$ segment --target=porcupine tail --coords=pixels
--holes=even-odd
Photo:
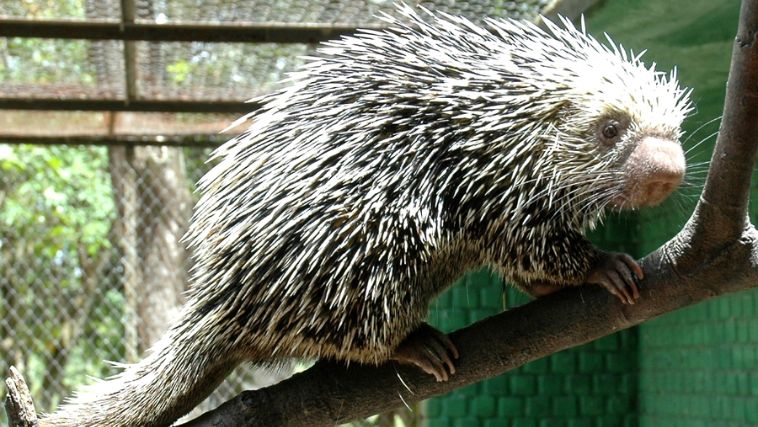
[[[106,380],[88,386],[62,405],[57,411],[41,418],[41,427],[79,426],[86,427],[148,427],[169,425],[201,402],[241,361],[238,354],[230,349],[226,351],[222,348],[226,343],[217,342],[227,335],[222,332],[214,333],[206,318],[193,321],[180,321],[154,345],[149,354],[140,362],[125,366],[123,371]]]

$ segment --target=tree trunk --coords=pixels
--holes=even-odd
[[[187,282],[187,254],[180,240],[186,228],[191,209],[191,196],[187,183],[181,149],[164,147],[109,147],[109,166],[118,214],[117,239],[122,252],[124,269],[124,286],[129,306],[135,316],[137,339],[136,353],[141,354],[163,334],[176,316],[183,301],[183,295]]]

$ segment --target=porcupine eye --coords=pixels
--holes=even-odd
[[[607,120],[602,124],[600,128],[597,136],[599,140],[604,146],[609,147],[613,146],[616,144],[621,131],[621,125],[618,121],[614,120]]]
[[[615,138],[618,134],[618,130],[617,123],[618,122],[612,121],[605,124],[602,131],[603,136],[607,139],[611,139]]]

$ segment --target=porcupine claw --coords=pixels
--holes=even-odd
[[[447,335],[423,322],[419,327],[406,337],[396,349],[391,359],[404,364],[412,364],[417,366],[427,373],[434,375],[437,381],[447,381],[450,375],[455,374],[455,368],[453,360],[459,358],[459,352]]]
[[[634,304],[639,297],[639,289],[637,285],[637,280],[642,279],[644,275],[643,271],[637,262],[630,256],[624,253],[610,253],[602,252],[595,266],[588,275],[587,279],[587,283],[600,285],[607,289],[610,293],[616,296],[625,304]]]

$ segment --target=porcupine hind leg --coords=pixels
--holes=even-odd
[[[455,368],[453,360],[459,358],[459,352],[447,335],[426,323],[422,323],[419,327],[409,334],[396,348],[391,359],[404,364],[414,364],[425,372],[434,376],[437,381],[447,381],[450,375],[455,374]]]

